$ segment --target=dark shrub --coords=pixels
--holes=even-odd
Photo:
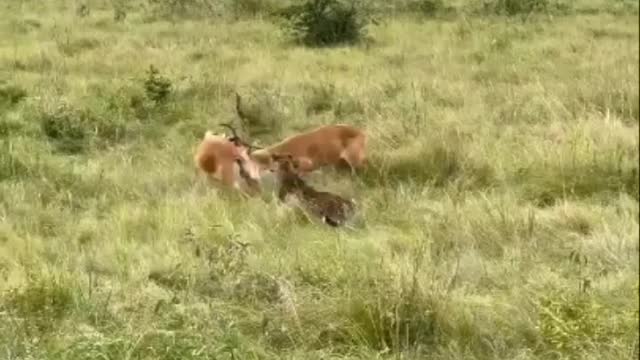
[[[170,94],[172,89],[172,85],[171,81],[167,78],[161,75],[158,69],[151,65],[147,73],[147,77],[144,83],[144,87],[148,98],[156,103],[162,103],[166,101]]]
[[[337,0],[308,0],[302,5],[291,7],[281,13],[284,17],[288,18],[287,27],[291,32],[296,41],[307,46],[328,46],[342,44],[353,44],[361,40],[365,35],[368,18],[365,14],[365,10],[354,3]]]

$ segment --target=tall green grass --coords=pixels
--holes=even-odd
[[[293,43],[281,21],[285,1],[89,2],[81,9],[66,3],[26,1],[1,5],[0,80],[0,353],[10,359],[459,359],[632,359],[638,352],[639,187],[638,166],[638,2],[583,0],[574,3],[493,1],[483,9],[478,2],[421,1],[371,2],[366,40],[348,45],[318,48]],[[363,128],[369,136],[369,166],[354,178],[326,169],[310,176],[312,185],[356,198],[359,216],[350,227],[338,229],[320,226],[275,200],[267,183],[265,196],[249,200],[237,194],[216,190],[194,176],[192,154],[205,130],[220,131],[219,122],[241,122],[235,111],[236,90],[255,122],[243,124],[252,141],[264,145],[321,124],[346,122]]]

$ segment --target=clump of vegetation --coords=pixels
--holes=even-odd
[[[70,56],[69,57],[77,55],[85,51],[97,48],[101,43],[96,39],[85,37],[81,38],[73,39],[68,38],[64,40],[57,41],[57,45],[60,52],[66,56]]]
[[[86,148],[89,135],[86,125],[87,119],[66,104],[62,104],[50,112],[43,111],[40,118],[40,123],[43,131],[46,136],[57,144],[58,149],[64,152],[75,153],[82,151]]]
[[[129,9],[129,8],[126,1],[122,0],[114,0],[113,3],[113,7],[114,21],[119,22],[121,22],[125,20],[127,16]]]
[[[364,8],[353,1],[347,2],[340,0],[307,0],[303,5],[289,8],[285,16],[289,18],[286,26],[296,41],[304,45],[322,47],[343,44],[353,44],[362,40],[366,34],[366,29],[370,19]]]
[[[7,138],[13,134],[17,134],[24,128],[24,124],[20,121],[0,117],[0,138]]]
[[[44,133],[55,145],[58,150],[65,153],[78,153],[86,151],[93,145],[103,146],[115,143],[123,139],[126,132],[126,125],[116,119],[102,115],[92,108],[84,108],[78,109],[66,103],[61,103],[51,110],[45,109],[41,110],[40,115],[40,122],[41,128]]]
[[[630,308],[623,322],[612,322],[607,320],[613,315],[606,305],[600,302],[594,295],[588,293],[576,294],[555,293],[545,296],[539,303],[539,327],[542,338],[549,348],[562,354],[569,355],[591,351],[601,344],[605,344],[614,339],[628,341],[630,346],[633,341],[637,341],[638,314],[637,309],[637,292],[636,296],[636,308]],[[636,333],[635,340],[633,335],[634,331]]]
[[[334,103],[335,91],[335,87],[332,83],[328,85],[317,85],[311,86],[307,99],[306,112],[308,115],[313,114],[317,114],[322,113],[328,111],[332,109]]]
[[[601,196],[620,192],[625,193],[636,199],[640,198],[640,183],[637,158],[633,161],[628,161],[617,154],[609,155],[601,159],[576,161],[569,164],[564,163],[550,164],[536,164],[526,168],[521,168],[514,176],[515,180],[520,183],[523,192],[522,196],[541,206],[551,205],[563,199],[570,198],[588,198],[597,195]]]
[[[151,100],[157,104],[165,103],[171,93],[173,87],[172,83],[169,79],[164,76],[160,74],[159,70],[151,64],[147,72],[147,77],[144,81],[144,87],[146,92],[146,96]]]
[[[77,16],[82,17],[82,18],[85,17],[89,16],[91,12],[91,9],[87,2],[82,2],[78,4],[76,8],[76,12]]]
[[[148,3],[152,12],[152,16],[164,18],[178,19],[181,18],[199,18],[217,16],[222,12],[223,2],[221,1],[209,0],[147,0]]]
[[[162,74],[155,66],[151,65],[146,72],[144,79],[139,80],[141,84],[137,84],[131,88],[127,88],[125,93],[126,100],[119,94],[110,96],[114,107],[123,109],[125,113],[132,111],[132,117],[143,122],[151,120],[158,124],[167,124],[174,123],[189,117],[192,110],[189,100],[193,101],[193,94],[188,91],[175,92],[172,80]],[[160,130],[157,126],[145,128],[146,130],[152,132]]]
[[[444,0],[412,0],[407,5],[407,10],[425,16],[434,16],[451,12],[455,9],[445,4]]]
[[[258,137],[264,140],[275,140],[275,137],[279,135],[283,128],[283,124],[282,119],[284,115],[278,108],[276,101],[276,95],[271,91],[264,89],[260,93],[260,95],[254,96],[252,101],[236,93],[235,111],[240,121],[241,126],[249,138],[253,138]]]
[[[12,106],[17,104],[21,101],[27,97],[27,91],[23,88],[19,86],[13,85],[0,85],[0,107]]]
[[[272,0],[233,0],[232,3],[233,11],[236,17],[240,17],[244,16],[253,17],[261,15],[269,15],[277,11],[277,3]]]
[[[419,288],[417,282],[410,279],[398,279],[402,286],[392,285],[389,279],[369,279],[368,287],[365,291],[368,295],[355,297],[346,307],[346,317],[351,321],[364,342],[368,343],[372,347],[379,350],[389,349],[395,352],[399,352],[410,349],[419,344],[428,344],[434,340],[438,325],[437,323],[436,306],[423,289]]]
[[[454,137],[448,137],[444,139],[435,139],[398,150],[390,150],[384,153],[371,155],[370,163],[376,165],[366,168],[364,175],[364,181],[370,183],[404,183],[427,184],[438,187],[446,186],[460,181],[467,187],[487,187],[494,178],[493,170],[490,165],[470,158],[461,142]]]
[[[545,13],[561,11],[567,11],[570,4],[562,0],[489,0],[482,3],[482,10],[486,13],[511,16],[532,14],[533,13]]]
[[[2,295],[0,305],[11,314],[29,320],[23,323],[24,331],[45,331],[55,328],[58,321],[71,311],[74,304],[73,294],[68,283],[54,278],[40,278],[42,279],[32,280],[22,288],[12,289]]]
[[[29,174],[30,170],[16,154],[14,154],[7,149],[3,149],[0,153],[0,181],[11,179],[17,179]]]
[[[360,99],[347,95],[341,94],[340,99],[333,107],[334,116],[337,118],[343,118],[349,116],[354,118],[356,117],[352,115],[361,115],[365,113],[365,107],[364,103]]]

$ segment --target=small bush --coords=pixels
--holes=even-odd
[[[339,0],[307,0],[303,5],[291,7],[282,14],[288,18],[287,28],[292,34],[296,41],[307,46],[326,46],[356,43],[363,39],[369,21],[364,8],[356,6],[354,2],[347,3]]]
[[[151,100],[157,104],[164,103],[168,98],[171,93],[173,85],[169,79],[161,75],[158,69],[151,65],[147,72],[147,77],[144,81],[144,87],[146,92],[146,96]]]

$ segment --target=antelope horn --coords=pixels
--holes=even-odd
[[[229,129],[230,129],[233,135],[233,139],[238,142],[249,148],[251,152],[254,149],[258,150],[263,148],[261,147],[256,146],[247,143],[239,137],[234,127],[231,125],[227,123],[221,123],[220,125]]]
[[[227,123],[222,123],[219,125],[228,128],[232,133],[234,138],[240,139],[239,138],[239,136],[238,136],[236,131],[234,127],[231,125]]]
[[[236,104],[235,109],[238,116],[243,120],[245,119],[245,117],[241,108],[241,98],[238,92],[236,90],[235,94],[236,100]]]

